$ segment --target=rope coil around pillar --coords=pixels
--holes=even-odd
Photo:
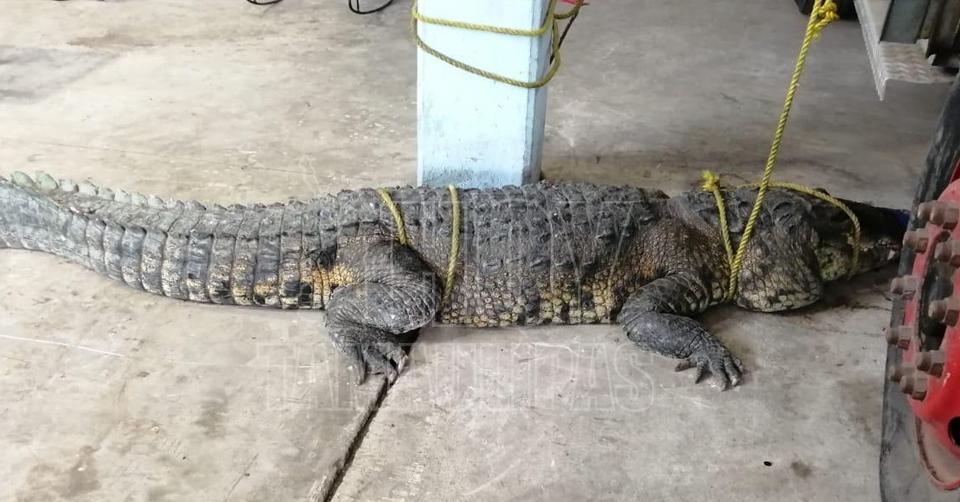
[[[521,88],[531,89],[543,87],[555,76],[561,64],[560,49],[565,33],[561,36],[559,32],[559,20],[569,19],[567,29],[579,13],[584,0],[577,0],[573,7],[567,11],[560,13],[556,12],[556,0],[550,0],[544,20],[540,27],[529,29],[520,29],[446,19],[424,15],[419,12],[417,0],[414,0],[411,11],[411,28],[412,36],[417,46],[426,53],[452,66],[467,72],[495,81]],[[512,36],[539,37],[549,31],[551,32],[551,49],[550,64],[545,74],[533,82],[515,79],[470,65],[447,55],[425,43],[420,37],[417,30],[418,23],[422,23],[461,29]]]

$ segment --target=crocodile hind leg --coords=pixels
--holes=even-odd
[[[393,241],[378,240],[354,243],[338,250],[338,266],[343,268],[352,279],[349,284],[337,287],[331,294],[327,309],[327,325],[334,343],[350,361],[357,373],[359,384],[364,381],[368,373],[386,375],[391,382],[404,369],[408,357],[401,344],[400,336],[424,326],[434,319],[441,298],[436,276],[414,251]]]
[[[700,382],[708,371],[719,379],[723,389],[739,384],[744,370],[741,361],[699,323],[687,316],[700,314],[712,303],[710,291],[695,274],[681,273],[666,276],[648,283],[627,299],[618,318],[628,337],[642,348],[666,356],[680,359],[677,370],[696,368],[696,382]]]

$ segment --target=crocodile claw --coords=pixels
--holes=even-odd
[[[682,371],[692,368],[696,368],[695,382],[699,383],[710,373],[720,381],[721,390],[726,390],[741,383],[743,374],[745,370],[741,361],[727,350],[718,340],[711,337],[704,339],[698,348],[689,356],[678,363],[676,371]]]
[[[382,340],[370,343],[363,343],[355,346],[350,350],[343,351],[351,361],[351,365],[356,375],[358,385],[363,384],[369,374],[383,374],[391,385],[403,371],[409,362],[409,357],[398,342]]]

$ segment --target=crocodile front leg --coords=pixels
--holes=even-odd
[[[719,340],[704,329],[702,325],[688,316],[701,313],[711,304],[710,291],[695,274],[681,273],[663,277],[645,285],[627,299],[618,318],[628,337],[644,349],[681,360],[677,367],[678,372],[692,367],[696,368],[696,382],[700,382],[708,371],[720,380],[723,389],[740,383],[744,370],[741,361],[730,353]]]
[[[349,275],[355,278],[350,284],[337,287],[331,294],[328,306],[327,325],[334,343],[352,363],[357,373],[359,384],[364,381],[368,373],[383,374],[392,382],[405,367],[408,356],[400,344],[399,335],[418,329],[433,320],[440,301],[438,282],[434,273],[411,249],[391,241],[378,241],[358,243],[339,250],[338,265],[346,269]]]

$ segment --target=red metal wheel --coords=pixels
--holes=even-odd
[[[960,162],[954,168],[950,183],[937,200],[920,204],[917,211],[918,227],[905,235],[904,246],[915,251],[911,273],[892,280],[891,291],[904,297],[903,323],[892,326],[887,333],[887,342],[903,350],[900,362],[890,377],[907,397],[915,418],[917,455],[935,486],[943,490],[960,489],[960,179]]]
[[[960,236],[953,219],[960,202],[960,78],[954,84],[945,103],[918,185],[913,205],[917,212],[911,220],[899,267],[900,279],[894,284],[903,296],[894,299],[888,339],[894,343],[887,349],[886,368],[891,378],[884,384],[883,405],[883,420],[880,454],[880,489],[883,502],[960,502],[960,422],[956,420],[960,406],[960,325],[954,317],[960,313],[957,302],[960,297],[960,262],[953,254]]]

